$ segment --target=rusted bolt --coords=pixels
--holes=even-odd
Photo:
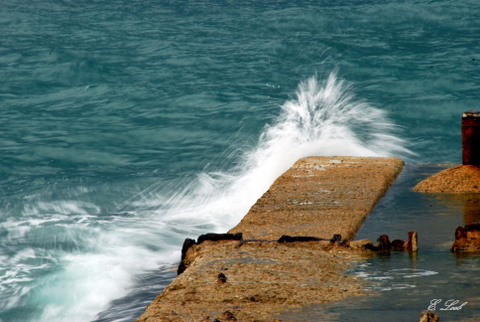
[[[423,311],[421,314],[419,321],[420,322],[439,322],[440,320],[439,316],[436,312],[432,311]]]
[[[229,311],[225,311],[222,315],[222,317],[226,320],[233,321],[237,321],[237,319],[233,313]]]
[[[227,282],[227,278],[225,274],[221,273],[219,273],[217,277],[217,282],[220,283],[225,283]]]
[[[468,111],[463,113],[462,118],[462,161],[463,165],[475,165],[480,166],[480,111]]]

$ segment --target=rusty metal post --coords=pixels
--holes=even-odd
[[[462,120],[462,159],[463,165],[473,165],[480,166],[480,111],[468,111],[463,113]]]

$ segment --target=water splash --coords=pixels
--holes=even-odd
[[[195,180],[182,189],[153,185],[119,207],[118,214],[104,215],[102,207],[88,202],[55,200],[47,202],[40,200],[25,207],[24,223],[5,222],[2,228],[11,236],[20,236],[26,240],[26,245],[37,245],[36,249],[25,253],[26,259],[5,259],[7,264],[16,262],[34,263],[28,268],[32,270],[41,263],[44,277],[33,282],[29,280],[29,272],[5,277],[26,292],[17,293],[4,309],[31,305],[41,309],[36,320],[75,321],[92,320],[101,311],[107,309],[112,300],[128,294],[135,287],[143,287],[134,277],[160,266],[174,264],[178,259],[179,248],[185,237],[195,237],[206,232],[224,232],[235,225],[255,202],[269,187],[275,179],[302,157],[343,155],[356,156],[409,156],[403,140],[396,135],[399,129],[388,120],[386,113],[356,98],[349,84],[332,73],[321,83],[314,77],[300,83],[294,97],[284,103],[278,116],[272,124],[266,126],[256,146],[244,154],[237,167],[224,172],[205,172],[198,174]],[[116,308],[119,318],[130,317],[134,319],[143,309],[143,304],[138,311],[125,312],[123,307]],[[23,281],[14,281],[20,276]]]
[[[324,82],[319,82],[315,76],[299,84],[294,98],[285,102],[281,107],[281,112],[272,125],[267,125],[261,135],[257,146],[245,154],[243,160],[238,167],[227,172],[219,172],[201,173],[195,182],[190,185],[181,193],[162,205],[168,209],[167,216],[174,220],[182,219],[189,220],[193,214],[198,214],[195,218],[204,224],[208,223],[220,231],[233,227],[264,192],[268,189],[275,179],[293,165],[298,159],[309,156],[362,156],[383,157],[392,156],[407,157],[413,154],[405,147],[406,142],[398,136],[399,127],[389,121],[384,111],[373,107],[355,97],[351,85],[337,77],[333,71]]]
[[[287,101],[282,107],[282,112],[273,126],[267,127],[266,131],[262,134],[260,147],[255,154],[262,154],[275,157],[275,153],[281,156],[292,155],[288,159],[294,161],[302,157],[314,155],[319,156],[345,155],[352,156],[405,156],[411,153],[404,147],[407,143],[397,136],[399,128],[388,120],[385,111],[372,107],[365,102],[356,98],[352,90],[352,85],[338,78],[335,72],[331,72],[326,81],[319,83],[316,77],[312,77],[298,86],[295,99]]]
[[[176,233],[176,248],[180,246],[184,237],[194,237],[206,232],[224,232],[237,224],[261,195],[268,189],[275,179],[288,169],[300,158],[310,156],[333,156],[338,155],[361,156],[397,156],[404,157],[412,154],[404,147],[406,142],[396,135],[400,129],[390,122],[382,110],[372,107],[363,101],[356,99],[350,85],[337,77],[336,73],[331,73],[324,82],[319,82],[315,76],[299,84],[295,97],[282,105],[280,114],[272,124],[266,126],[259,139],[258,145],[245,154],[237,167],[223,172],[205,172],[198,174],[197,178],[185,188],[174,193],[168,193],[172,189],[159,189],[156,194],[157,185],[146,190],[141,195],[148,196],[130,203],[134,208],[124,210],[151,214],[143,218],[144,223],[150,221],[149,227],[161,227],[164,232]],[[146,224],[143,233],[150,231]]]

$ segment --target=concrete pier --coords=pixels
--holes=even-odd
[[[230,321],[236,319],[240,321],[279,321],[280,311],[315,303],[325,303],[363,294],[361,281],[344,273],[345,269],[369,256],[368,252],[360,251],[339,242],[344,239],[352,239],[366,217],[402,169],[403,161],[394,158],[318,157],[310,157],[298,161],[294,166],[277,179],[268,191],[262,196],[238,225],[228,233],[242,233],[242,239],[195,242],[190,242],[183,255],[184,271],[148,307],[137,321]],[[277,242],[283,235],[310,237],[295,239],[291,242]]]
[[[231,232],[242,232],[245,239],[277,239],[282,235],[300,235],[330,237],[334,234],[341,234],[343,238],[352,239],[366,217],[376,203],[381,197],[403,167],[403,161],[393,158],[320,157],[311,157],[300,160],[291,168],[276,180],[269,190],[260,198],[243,219]]]

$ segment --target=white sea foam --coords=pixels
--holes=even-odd
[[[177,251],[184,237],[195,237],[206,232],[224,232],[235,225],[262,194],[267,190],[274,180],[300,158],[313,155],[320,156],[348,155],[353,156],[407,156],[410,152],[404,147],[405,142],[395,134],[400,130],[388,121],[386,115],[382,110],[371,107],[367,103],[355,98],[349,85],[333,73],[323,82],[318,82],[315,76],[299,84],[295,97],[283,104],[279,115],[273,123],[266,126],[259,139],[257,146],[245,153],[238,167],[224,172],[205,172],[198,174],[197,179],[182,190],[172,193],[166,189],[153,192],[159,187],[155,186],[138,195],[133,212],[144,214],[142,218],[145,227],[160,227],[163,231],[175,236],[169,240],[175,240],[168,249]],[[145,228],[142,236],[157,236],[154,232]]]
[[[407,284],[408,279],[415,278],[415,279],[435,275],[439,272],[429,270],[413,268],[404,268],[392,269],[384,271],[374,270],[370,267],[359,267],[360,271],[354,273],[355,276],[376,282],[373,286],[366,287],[379,291],[387,291],[410,288],[415,288],[416,284]]]
[[[118,210],[126,216],[100,216],[101,208],[92,203],[71,201],[39,202],[25,209],[25,231],[19,232],[19,226],[6,228],[21,234],[43,233],[37,225],[60,228],[60,233],[65,242],[79,245],[79,249],[58,251],[52,263],[60,266],[56,273],[36,285],[39,304],[45,308],[39,320],[48,321],[90,321],[114,299],[126,295],[132,286],[136,275],[164,264],[178,262],[181,243],[185,237],[194,237],[207,232],[224,232],[236,224],[261,195],[267,190],[274,180],[300,158],[308,156],[336,156],[340,155],[361,156],[404,156],[409,154],[404,141],[395,135],[399,129],[389,122],[384,112],[354,97],[350,86],[332,73],[323,83],[313,77],[299,84],[295,97],[283,104],[279,115],[273,123],[266,126],[256,146],[244,155],[236,168],[222,172],[206,172],[198,174],[197,179],[182,190],[160,189],[157,184],[144,191]],[[28,223],[29,219],[42,221]],[[45,214],[47,219],[39,219]]]
[[[45,283],[40,292],[41,299],[47,299],[45,309],[40,320],[45,321],[90,321],[102,310],[106,309],[112,300],[126,294],[133,283],[135,275],[142,271],[156,269],[163,261],[168,262],[173,258],[167,258],[168,254],[161,256],[156,255],[153,251],[140,246],[127,240],[133,231],[124,235],[125,240],[120,240],[120,235],[114,240],[102,240],[106,247],[101,249],[96,253],[88,253],[70,254],[63,257],[64,267],[61,273],[57,274],[54,279]],[[115,235],[111,234],[107,239]]]
[[[194,225],[210,225],[216,230],[223,231],[236,224],[261,195],[266,191],[275,179],[289,168],[300,158],[310,156],[396,156],[405,157],[411,154],[405,147],[405,141],[396,135],[400,129],[389,121],[384,111],[370,106],[365,102],[355,98],[351,86],[346,82],[337,78],[336,73],[331,73],[325,82],[320,82],[314,77],[300,83],[294,98],[285,102],[281,107],[281,111],[274,123],[266,126],[256,147],[245,154],[240,166],[227,172],[199,173],[197,180],[180,193],[163,203],[162,211],[162,220],[188,222]]]

